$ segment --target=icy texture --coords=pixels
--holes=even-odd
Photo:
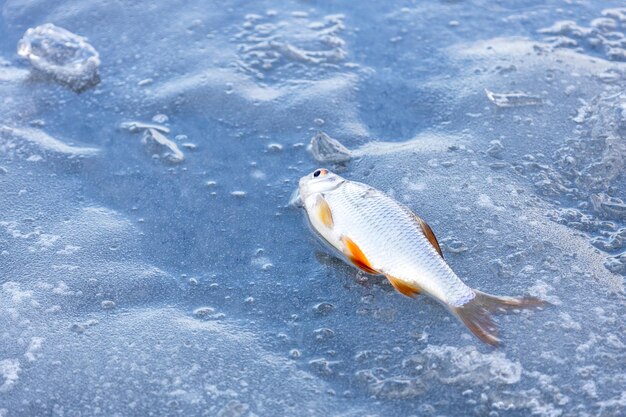
[[[0,14],[0,416],[93,415],[322,416],[622,416],[626,405],[626,341],[624,283],[626,272],[626,186],[624,175],[626,156],[626,66],[615,53],[624,30],[623,2],[520,1],[412,2],[187,2],[184,8],[175,2],[38,1],[7,0]],[[484,291],[509,295],[529,293],[553,303],[552,308],[498,317],[505,346],[495,351],[480,344],[438,304],[426,298],[409,299],[396,293],[383,278],[365,276],[325,253],[305,225],[301,211],[286,205],[300,177],[320,166],[306,146],[320,130],[349,150],[352,160],[336,166],[343,176],[379,187],[418,212],[434,228],[448,262],[465,282]],[[24,31],[49,21],[87,37],[103,56],[102,84],[79,95],[54,83],[34,82],[14,49]],[[496,93],[523,92],[542,99],[542,105],[497,107],[485,95],[485,88]],[[177,152],[142,136],[153,129],[185,153],[182,162],[166,163]]]
[[[285,12],[269,11],[265,16],[253,13],[247,14],[240,31],[235,37],[239,42],[238,51],[241,58],[237,65],[243,70],[262,80],[274,72],[279,72],[281,78],[291,78],[301,71],[306,71],[309,66],[317,71],[325,71],[339,68],[338,65],[346,58],[345,42],[340,36],[345,27],[343,23],[344,16],[340,14],[323,16],[318,20],[312,20],[308,12],[292,12],[290,18],[283,18]]]
[[[548,27],[540,29],[538,32],[546,35],[552,35],[545,39],[555,47],[578,47],[582,45],[587,45],[592,49],[596,51],[600,51],[602,55],[611,60],[618,61],[626,61],[626,8],[622,7],[620,8],[609,8],[601,11],[601,16],[596,17],[589,22],[589,26],[585,26],[571,20],[559,21]]]
[[[88,43],[86,39],[60,27],[48,23],[43,25],[28,29],[18,44],[17,51],[19,55],[29,60],[34,69],[78,92],[94,86],[100,82],[98,71],[100,63],[99,55],[95,48]]]

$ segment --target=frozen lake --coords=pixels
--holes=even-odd
[[[0,9],[0,416],[145,416],[149,415],[266,416],[621,416],[626,414],[626,176],[626,9],[622,1],[475,1],[327,2],[318,1],[128,2],[101,0],[3,0]],[[498,316],[504,344],[498,350],[481,344],[439,304],[423,296],[413,300],[396,293],[384,278],[364,276],[325,253],[307,228],[301,211],[287,204],[299,178],[320,165],[306,146],[321,131],[350,149],[351,161],[325,164],[347,178],[374,185],[411,207],[434,228],[448,263],[468,285],[494,294],[540,296],[554,305],[545,310]]]

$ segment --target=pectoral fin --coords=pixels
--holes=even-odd
[[[399,279],[389,275],[386,275],[387,278],[397,291],[409,297],[414,297],[419,294],[420,294],[421,290],[419,287],[406,281]]]
[[[443,254],[437,239],[434,233],[428,224],[424,220],[417,216],[416,215],[416,219],[426,237],[442,258],[443,258]]]
[[[334,222],[332,212],[326,200],[322,196],[318,196],[316,206],[317,214],[320,220],[327,228],[332,229],[334,225]]]
[[[345,248],[344,254],[346,255],[355,266],[364,271],[371,274],[378,274],[378,271],[374,270],[371,265],[369,261],[357,244],[353,240],[346,236],[342,236],[342,240],[344,244]]]

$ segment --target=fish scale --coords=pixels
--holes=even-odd
[[[342,186],[323,195],[330,206],[337,232],[348,236],[356,242],[376,270],[414,284],[444,301],[453,305],[460,305],[474,296],[473,290],[462,282],[439,255],[425,236],[412,213],[405,207],[381,192],[361,183],[349,182]]]

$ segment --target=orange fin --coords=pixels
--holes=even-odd
[[[320,196],[317,201],[317,212],[320,219],[323,224],[329,228],[333,228],[334,222],[331,210],[327,202],[324,198]]]
[[[490,314],[515,309],[525,309],[546,307],[549,303],[534,297],[528,296],[520,298],[492,296],[474,289],[476,296],[468,302],[458,307],[454,307],[452,310],[462,322],[466,325],[468,329],[482,341],[493,346],[497,346],[501,343],[498,337],[498,330]]]
[[[397,291],[409,297],[414,297],[419,294],[420,294],[421,290],[418,286],[409,283],[403,280],[394,277],[389,275],[385,275]]]
[[[498,336],[498,329],[491,316],[490,312],[485,308],[477,297],[469,302],[459,307],[453,308],[453,311],[457,316],[475,336],[483,342],[492,346],[497,346],[500,344],[500,340]]]
[[[371,274],[378,274],[378,272],[373,269],[369,261],[362,251],[354,241],[346,236],[342,236],[342,241],[344,242],[346,251],[345,254],[351,261],[355,266],[364,271]]]
[[[443,258],[443,254],[437,239],[434,233],[428,224],[424,220],[417,216],[416,217],[417,221],[426,237],[442,258]]]

